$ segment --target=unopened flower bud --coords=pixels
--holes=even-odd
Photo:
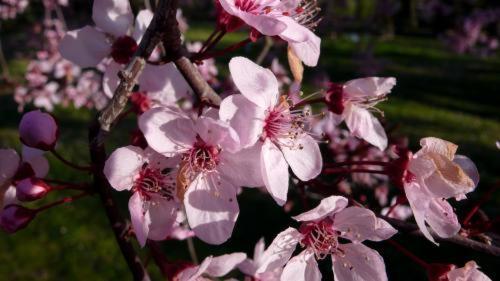
[[[14,233],[22,229],[27,226],[36,215],[37,213],[35,210],[29,209],[19,205],[13,204],[6,206],[3,210],[0,215],[0,226],[5,232],[10,233]]]
[[[18,200],[26,202],[37,200],[43,198],[50,190],[50,186],[43,181],[39,179],[33,178],[28,178],[22,180],[18,182],[16,186],[17,190],[16,195]]]
[[[57,124],[55,120],[50,114],[42,112],[39,110],[35,110],[25,114],[22,119],[19,126],[19,130],[21,142],[27,146],[38,149],[46,151],[52,150],[54,148],[58,138],[58,128]]]

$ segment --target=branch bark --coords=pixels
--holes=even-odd
[[[443,238],[439,237],[436,233],[430,230],[431,234],[437,241],[441,242],[454,244],[459,246],[480,252],[495,256],[500,256],[500,247],[479,242],[462,236],[458,235],[448,238]],[[383,219],[387,221],[395,228],[400,232],[412,235],[423,237],[423,234],[419,230],[417,225],[396,219],[391,218],[382,216]]]
[[[171,0],[160,0],[153,18],[144,35],[130,63],[119,74],[120,82],[116,90],[112,99],[105,109],[100,113],[89,129],[89,145],[91,158],[94,168],[94,180],[93,184],[95,189],[99,194],[103,204],[111,226],[120,249],[132,273],[134,280],[148,281],[150,278],[139,256],[128,237],[128,233],[130,229],[129,223],[123,218],[118,209],[112,195],[111,188],[103,173],[104,164],[106,160],[106,154],[104,146],[104,141],[120,114],[126,106],[128,99],[140,76],[145,65],[145,61],[149,58],[154,49],[161,41],[167,29],[167,18],[173,14],[175,19],[176,8],[171,6]]]
[[[156,7],[154,16],[143,37],[131,61],[119,74],[120,82],[110,103],[100,113],[89,129],[90,152],[92,163],[95,168],[94,177],[94,187],[99,194],[121,251],[132,273],[135,280],[151,280],[141,260],[127,236],[130,228],[128,223],[121,215],[113,199],[111,189],[103,173],[104,164],[106,159],[104,144],[105,139],[118,119],[120,114],[126,106],[129,98],[145,66],[146,62],[155,48],[161,41],[166,52],[172,59],[201,102],[205,102],[215,105],[220,105],[220,98],[204,79],[196,67],[184,56],[185,52],[181,46],[181,36],[176,18],[178,0],[160,0]]]

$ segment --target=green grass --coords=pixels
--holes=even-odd
[[[500,58],[483,59],[452,54],[447,51],[435,40],[423,38],[397,37],[393,40],[379,43],[375,51],[377,57],[385,62],[385,68],[381,74],[395,76],[399,81],[389,100],[380,105],[390,126],[397,126],[397,135],[408,135],[412,147],[417,148],[419,138],[427,136],[437,136],[460,144],[460,153],[470,156],[477,164],[483,177],[480,190],[488,188],[498,177],[500,158],[494,142],[500,138],[500,118],[498,107],[500,100]],[[55,208],[42,214],[26,229],[12,236],[0,233],[0,275],[10,280],[131,280],[128,270],[117,247],[98,198],[86,198],[67,206]],[[254,191],[246,191],[245,200],[240,200],[241,214],[233,238],[222,247],[211,247],[196,241],[196,246],[201,255],[231,251],[251,251],[255,242],[264,235],[268,244],[275,234],[285,228],[291,222],[287,215],[268,198]],[[356,71],[359,64],[353,60],[358,45],[345,38],[323,42],[322,57],[318,68],[306,70],[306,81],[311,81],[314,74],[324,70],[335,81],[344,81],[358,77]],[[61,123],[61,139],[58,149],[76,163],[88,163],[86,136],[87,124],[95,113],[83,110],[59,109],[55,113]],[[20,147],[16,130],[21,115],[16,110],[16,106],[11,97],[12,89],[0,84],[0,147]],[[86,180],[85,175],[66,169],[50,155],[51,168],[50,177],[78,181]],[[410,247],[414,249],[427,249],[420,255],[436,262],[445,255],[425,241],[411,241]],[[170,257],[189,258],[184,242],[169,241],[164,243],[165,251]],[[494,263],[483,256],[464,251],[454,256],[454,262],[463,263],[467,257],[474,257],[490,273],[494,272]],[[401,256],[382,247],[389,272],[400,277]],[[127,130],[133,126],[133,120],[127,120],[111,137],[112,146],[124,144],[128,139]],[[204,40],[208,35],[211,26],[196,26],[187,33],[188,40]],[[261,43],[238,50],[235,54],[255,58],[261,49]],[[12,73],[18,80],[22,74],[27,60],[15,60],[10,62]],[[222,42],[223,47],[245,38],[241,32],[227,36]],[[417,280],[423,280],[422,273],[411,265],[401,267]],[[229,56],[219,59],[220,72],[226,75]],[[127,194],[117,194],[126,215]],[[59,198],[63,194],[52,194],[45,202]],[[491,210],[498,215],[498,210],[490,205]],[[329,267],[327,263],[321,263],[321,267]],[[284,50],[274,48],[273,53]],[[158,278],[158,272],[154,270],[154,276]],[[287,62],[282,55],[281,62]]]

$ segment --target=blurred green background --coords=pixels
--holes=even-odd
[[[389,99],[380,105],[389,124],[397,127],[396,134],[408,136],[411,148],[418,148],[418,140],[423,137],[434,136],[449,140],[459,145],[459,153],[469,156],[478,166],[482,179],[477,191],[470,196],[472,202],[499,180],[500,152],[494,144],[500,137],[500,59],[498,55],[485,58],[453,54],[433,37],[414,35],[397,35],[392,39],[375,44],[374,55],[385,63],[380,76],[395,76],[399,81]],[[44,212],[24,230],[12,235],[0,234],[0,280],[132,280],[117,246],[98,197],[89,197]],[[195,244],[199,256],[237,251],[252,253],[254,244],[264,235],[267,245],[276,234],[292,223],[288,215],[267,196],[252,190],[247,190],[239,197],[241,213],[234,234],[230,241],[220,246],[208,246],[195,239]],[[353,59],[360,47],[359,42],[347,35],[323,38],[322,55],[318,69],[306,69],[306,91],[312,91],[311,81],[319,71],[327,72],[332,81],[343,81],[356,78],[360,61]],[[58,107],[54,113],[59,120],[61,137],[58,148],[62,154],[77,163],[88,163],[86,132],[89,121],[97,112]],[[457,249],[445,244],[438,248],[423,239],[411,239],[397,236],[400,242],[426,260],[436,262],[454,262],[460,265],[474,258],[493,280],[500,277],[497,269],[499,260],[472,251]],[[21,116],[12,98],[13,88],[0,84],[0,147],[13,147],[19,150],[17,126]],[[402,255],[383,243],[370,244],[384,256],[390,280],[426,280],[423,271]],[[87,181],[88,177],[84,174],[67,169],[49,155],[51,165],[50,178],[81,182]],[[134,127],[134,120],[128,119],[116,128],[110,139],[110,148],[128,143],[128,130]],[[168,241],[162,244],[168,257],[190,260],[185,241]],[[190,41],[203,41],[210,34],[213,24],[191,23],[186,38]],[[29,58],[12,55],[8,61],[11,72],[16,80],[21,81]],[[234,54],[255,58],[263,47],[261,42],[238,51]],[[493,217],[498,216],[499,192],[484,206],[484,210]],[[220,47],[228,46],[245,38],[245,33],[235,33],[225,37]],[[229,56],[216,60],[222,76],[226,75]],[[116,193],[125,214],[128,194]],[[161,278],[152,260],[148,267],[155,279]],[[49,202],[64,195],[55,191],[43,202]],[[22,38],[22,34],[0,34],[1,38]],[[331,271],[325,268],[324,280],[331,280]],[[327,268],[330,262],[325,260],[320,266]],[[148,260],[148,253],[144,250],[140,254]],[[293,191],[290,198],[297,199]],[[23,21],[31,22],[28,16]],[[4,50],[12,54],[15,50]]]

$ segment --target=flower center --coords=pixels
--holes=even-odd
[[[280,96],[280,104],[269,110],[265,119],[263,132],[261,138],[262,140],[269,138],[274,142],[280,145],[296,149],[302,149],[302,145],[296,146],[296,140],[307,132],[304,130],[307,116],[309,118],[309,113],[304,113],[303,110],[290,110],[290,106],[285,96]]]
[[[329,254],[335,252],[339,244],[338,239],[338,233],[332,228],[333,222],[331,219],[325,219],[318,222],[308,222],[301,225],[299,231],[304,235],[299,244],[303,247],[307,247],[313,251],[317,259],[324,259]]]
[[[137,43],[136,42],[132,37],[128,36],[123,36],[118,38],[114,41],[114,42],[111,49],[111,56],[115,61],[116,62],[120,64],[126,64],[129,62],[133,55],[136,51],[138,47]]]
[[[151,198],[151,195],[158,195],[170,201],[174,199],[175,189],[175,181],[174,177],[157,169],[154,169],[145,164],[141,170],[138,177],[135,181],[133,188],[133,192],[139,192],[144,198],[149,199]]]
[[[197,141],[189,152],[184,155],[184,159],[189,165],[191,172],[211,172],[215,170],[219,162],[220,148],[206,144],[200,137],[197,137]]]

